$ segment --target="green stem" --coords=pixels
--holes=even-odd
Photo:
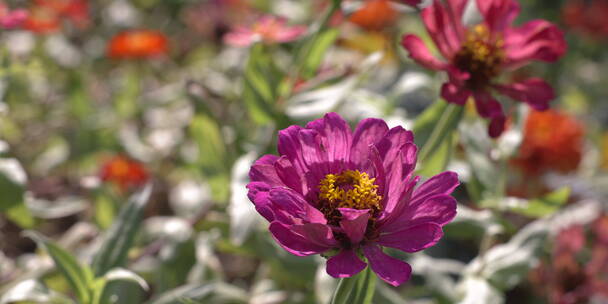
[[[369,267],[368,267],[357,275],[350,278],[341,278],[330,303],[333,304],[371,304],[375,290],[376,281],[376,277]]]
[[[418,155],[419,161],[423,163],[432,153],[436,149],[437,149],[445,138],[449,135],[452,130],[449,128],[455,125],[457,126],[459,121],[462,117],[464,107],[462,106],[452,104],[448,104],[443,113],[441,118],[436,125],[428,139],[423,146],[420,151]]]

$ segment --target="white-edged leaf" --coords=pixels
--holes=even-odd
[[[122,268],[115,268],[108,271],[103,277],[107,282],[116,281],[120,280],[123,281],[130,281],[136,283],[145,290],[149,290],[149,287],[146,281],[141,277],[135,273],[129,270]]]
[[[32,279],[31,279],[20,282],[3,294],[0,298],[0,304],[5,304],[17,302],[26,302],[24,301],[40,303],[74,303],[71,299],[48,288],[37,281]]]

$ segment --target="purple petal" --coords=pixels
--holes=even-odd
[[[319,152],[323,151],[325,155],[324,159],[329,162],[330,166],[329,170],[333,172],[340,172],[344,170],[346,165],[349,160],[349,156],[351,147],[352,136],[350,127],[346,121],[336,113],[327,113],[323,119],[319,119],[308,123],[306,127],[314,130],[317,132],[320,145]]]
[[[298,225],[294,225],[290,227],[292,231],[300,235],[314,244],[325,247],[337,247],[338,244],[333,235],[332,229],[328,226],[323,224],[315,223],[307,223],[309,224]]]
[[[419,201],[422,201],[434,196],[441,194],[449,195],[459,184],[458,176],[455,172],[447,171],[434,176],[421,185],[420,187],[416,188],[412,196],[412,200],[411,204],[415,204]]]
[[[360,165],[367,160],[369,153],[369,146],[374,144],[380,140],[388,131],[388,127],[384,121],[380,119],[369,118],[361,121],[357,126],[353,135],[350,160],[356,165]]]
[[[306,183],[306,179],[304,177],[304,173],[297,170],[296,168],[286,156],[281,156],[274,164],[275,170],[278,177],[284,185],[305,196]]]
[[[298,256],[306,256],[314,254],[319,254],[331,248],[318,245],[291,230],[290,227],[278,222],[274,222],[270,224],[269,229],[273,237],[277,242],[282,247],[287,251]]]
[[[398,286],[409,279],[412,271],[411,266],[407,263],[384,254],[380,248],[376,245],[371,245],[363,247],[364,256],[365,255],[371,268],[381,279],[394,286]]]
[[[304,223],[317,223],[324,224],[327,222],[325,216],[317,209],[312,206],[299,194],[291,189],[283,188],[274,188],[270,190],[269,200],[272,202],[272,206],[275,211],[283,211],[299,219],[303,220]]]
[[[269,206],[271,204],[269,200],[269,196],[270,186],[263,182],[251,182],[247,185],[248,193],[248,197],[253,203],[256,207],[256,210],[265,218],[270,222],[274,220],[275,217],[274,214]]]
[[[410,225],[414,225],[429,222],[442,226],[451,221],[456,215],[457,204],[456,199],[449,195],[445,195],[441,194],[415,203],[410,204],[407,208],[407,214],[403,217],[403,221],[407,221]]]
[[[410,58],[419,64],[429,69],[436,70],[441,70],[445,69],[447,65],[445,62],[441,61],[434,56],[419,37],[410,34],[403,36],[401,44],[408,52]]]
[[[263,156],[254,163],[251,168],[249,174],[250,180],[253,181],[265,182],[271,186],[276,186],[283,185],[282,181],[278,178],[274,163],[278,160],[278,156],[269,154]]]
[[[435,245],[443,235],[442,227],[433,223],[426,223],[417,226],[411,227],[395,232],[381,235],[379,239],[378,244],[383,246],[395,248],[407,252],[411,253],[419,251]]]
[[[527,103],[531,107],[539,111],[543,111],[549,109],[549,102],[555,98],[555,94],[553,88],[544,80],[537,78],[533,78],[531,79],[527,79],[523,81],[514,83],[507,85],[496,85],[495,87],[500,93],[510,97],[510,98]]]
[[[458,85],[457,83],[451,82],[447,82],[442,85],[441,92],[441,96],[447,101],[459,105],[465,105],[468,99],[471,95],[471,91],[462,85]]]
[[[277,147],[279,154],[286,156],[299,174],[304,174],[307,170],[304,160],[302,156],[302,148],[299,137],[299,133],[302,129],[300,126],[294,125],[280,131],[279,130]]]
[[[350,249],[347,250],[345,249],[338,254],[328,259],[326,269],[327,273],[333,277],[337,278],[341,278],[350,277],[362,271],[368,265],[360,259],[357,255],[354,250]]]
[[[400,151],[404,144],[409,143],[413,143],[414,139],[413,133],[402,128],[403,127],[398,126],[393,128],[388,131],[384,138],[381,139],[376,145],[380,156],[384,161],[385,169],[391,166],[394,159]]]
[[[349,238],[352,244],[358,244],[363,238],[365,234],[369,217],[370,217],[369,209],[360,210],[348,208],[337,208],[343,216],[343,218],[340,222],[340,226],[342,227]]]

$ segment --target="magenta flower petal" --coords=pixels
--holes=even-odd
[[[394,232],[381,235],[378,241],[378,244],[384,246],[394,248],[411,253],[419,251],[435,245],[444,234],[440,225],[432,223],[426,223],[416,226],[410,227]]]
[[[273,188],[270,192],[269,199],[272,204],[272,208],[277,218],[275,219],[285,223],[293,223],[293,220],[281,220],[277,215],[282,214],[289,217],[298,219],[298,222],[309,223],[316,223],[325,224],[327,221],[322,213],[307,202],[296,192],[290,189],[284,188]]]
[[[409,279],[411,275],[411,266],[407,263],[387,255],[376,245],[363,246],[363,251],[365,256],[368,260],[368,262],[373,271],[382,279],[393,286],[398,286]]]
[[[351,130],[347,122],[338,115],[334,113],[328,113],[321,119],[313,121],[307,124],[306,128],[316,130],[318,135],[322,149],[318,149],[318,151],[325,151],[326,156],[322,158],[326,162],[330,162],[329,170],[334,171],[346,169],[346,165],[349,160],[352,138]]]
[[[490,118],[504,116],[501,104],[489,93],[485,91],[479,91],[474,93],[474,98],[476,109],[480,116],[486,118]]]
[[[318,254],[326,251],[331,248],[316,244],[291,230],[289,226],[283,224],[278,222],[272,222],[269,227],[269,229],[273,237],[277,242],[282,247],[287,251],[298,256],[306,256],[314,254]]]
[[[427,68],[435,70],[442,70],[446,68],[447,64],[441,61],[431,54],[431,53],[422,40],[418,37],[414,35],[405,35],[402,40],[401,44],[409,53],[409,57],[421,65]]]
[[[264,155],[253,164],[249,173],[249,176],[251,180],[262,182],[272,186],[277,186],[284,185],[283,183],[277,175],[276,168],[275,170],[274,164],[278,159],[278,157],[274,155]]]
[[[499,92],[512,98],[526,103],[535,110],[542,111],[549,109],[549,102],[555,98],[555,94],[552,87],[542,79],[534,78],[506,85],[496,85],[495,87]]]
[[[350,160],[355,164],[362,164],[369,159],[370,145],[373,145],[379,141],[388,132],[389,128],[382,119],[363,119],[357,126],[353,135],[350,156]]]
[[[531,60],[538,60],[548,62],[553,62],[558,60],[566,52],[567,46],[563,32],[553,24],[544,20],[532,20],[517,28],[511,28],[505,32],[505,49],[508,60],[506,64],[511,68],[515,68],[525,64]]]
[[[343,278],[350,277],[357,274],[363,270],[368,265],[360,259],[357,255],[354,250],[350,249],[343,249],[339,254],[332,257],[328,259],[326,269],[327,273],[333,277],[338,278]]]
[[[460,184],[456,172],[447,171],[434,176],[425,182],[419,187],[414,191],[411,204],[416,204],[420,201],[426,200],[434,196],[442,194],[447,195],[451,194],[456,187]]]
[[[507,29],[513,22],[520,13],[520,4],[513,0],[476,0],[477,6],[484,19],[485,22],[491,32],[501,32]]]
[[[461,33],[464,33],[464,28],[460,19],[456,20],[450,16],[450,12],[445,9],[443,5],[439,5],[437,0],[434,4],[424,9],[421,14],[422,18],[431,37],[442,54],[446,58],[450,58],[457,52],[461,45]],[[467,1],[455,0],[453,2],[458,4],[458,8],[463,7],[461,4]],[[457,11],[454,16],[461,16]]]
[[[407,212],[401,220],[411,225],[415,225],[430,222],[442,226],[453,220],[456,214],[457,204],[456,200],[451,195],[441,194],[429,198],[425,200],[419,200],[414,204],[408,205]]]
[[[457,85],[451,82],[443,83],[441,90],[441,96],[448,102],[460,105],[464,105],[468,99],[471,95],[471,91],[462,86]]]
[[[329,248],[338,246],[338,242],[334,239],[332,231],[330,227],[326,225],[317,223],[310,223],[308,224],[298,225],[294,225],[290,227],[292,231],[300,235],[309,241],[313,244],[324,247]]]
[[[340,222],[340,227],[342,227],[344,231],[350,240],[352,244],[358,244],[363,238],[366,231],[367,226],[370,215],[370,210],[366,209],[360,210],[348,208],[338,208],[343,217],[343,218]]]

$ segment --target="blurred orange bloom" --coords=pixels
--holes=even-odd
[[[543,112],[532,111],[529,115],[525,124],[524,133],[524,138],[517,157],[511,161],[523,170],[525,174],[532,175],[537,175],[552,170],[564,173],[570,172],[576,169],[581,161],[583,144],[584,128],[582,124],[573,117],[564,113],[554,110],[548,110]]]
[[[80,29],[86,28],[90,24],[89,9],[89,5],[87,0],[35,0],[33,6],[31,7],[29,16],[25,23],[24,27],[30,31],[43,34],[57,32],[61,27],[61,21],[65,19],[69,21]]]
[[[111,158],[102,165],[99,175],[104,182],[109,182],[119,186],[122,190],[126,190],[132,187],[142,186],[149,178],[149,174],[144,166],[140,163],[125,156],[118,155]]]
[[[380,30],[393,24],[397,19],[398,13],[389,0],[367,0],[360,9],[353,13],[350,17],[350,22],[354,23],[363,28],[369,30]]]
[[[119,59],[132,59],[156,57],[166,54],[168,51],[168,39],[164,34],[158,31],[150,30],[133,30],[120,33],[113,37],[108,44],[107,54],[110,58]]]

